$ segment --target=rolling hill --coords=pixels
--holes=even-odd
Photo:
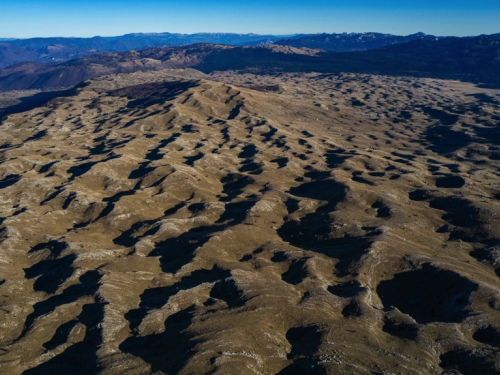
[[[480,88],[470,83],[434,79],[360,74],[284,73],[270,75],[221,71],[206,76],[196,70],[162,70],[108,75],[86,81],[69,92],[2,118],[0,126],[0,367],[5,374],[41,375],[50,374],[280,374],[497,374],[500,370],[500,187],[499,90]],[[160,49],[143,52],[157,62],[187,65],[207,64],[213,50]],[[138,56],[131,53],[91,57],[123,64]],[[224,47],[217,52],[248,53],[253,57],[255,50]],[[258,49],[264,56],[285,54],[268,49]],[[318,56],[301,55],[307,61]]]

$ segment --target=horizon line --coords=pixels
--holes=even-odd
[[[332,35],[351,34],[365,34],[372,33],[396,36],[407,36],[419,34],[441,37],[454,37],[461,38],[474,37],[486,35],[496,35],[500,33],[495,33],[489,34],[485,33],[479,34],[462,36],[452,35],[440,35],[428,34],[422,31],[418,31],[410,34],[396,34],[374,31],[359,32],[355,31],[347,32],[348,31],[340,32],[327,32],[325,31],[313,33],[303,33],[299,32],[290,34],[282,34],[278,33],[274,34],[262,34],[251,32],[209,32],[201,31],[193,33],[187,33],[167,31],[163,31],[159,32],[133,32],[117,35],[104,35],[82,36],[63,36],[59,35],[49,36],[36,36],[20,38],[16,37],[0,37],[0,40],[26,40],[31,39],[68,38],[66,39],[75,38],[84,39],[120,37],[128,35],[140,34],[145,35],[163,34],[182,35],[216,34],[250,35],[261,36],[265,36],[286,37],[302,35],[306,36],[310,36],[326,34]]]

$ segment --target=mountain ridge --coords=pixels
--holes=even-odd
[[[109,37],[95,36],[90,38],[64,37],[35,38],[6,40],[0,40],[0,69],[24,61],[49,62],[61,62],[91,54],[111,52],[121,52],[156,47],[166,47],[202,43],[242,45],[263,40],[270,40],[275,41],[288,37],[284,35],[270,35],[223,33],[201,33],[191,34],[169,33],[131,33],[126,35]]]
[[[239,46],[254,46],[274,43],[296,47],[319,48],[341,52],[346,51],[366,50],[390,44],[403,43],[418,37],[420,33],[404,36],[371,32],[367,33],[307,34],[278,35],[247,33],[208,33],[204,32],[189,34],[163,32],[161,33],[131,33],[118,36],[96,36],[87,38],[71,37],[39,37],[23,39],[0,39],[0,68],[4,68],[16,63],[25,61],[46,62],[61,62],[91,54],[111,52],[120,52],[157,47],[165,47],[187,45],[199,43],[224,44]],[[326,43],[319,40],[324,37],[329,38],[343,39],[342,43]],[[353,41],[361,35],[367,36],[371,41]],[[433,36],[424,36],[429,39]]]
[[[207,74],[215,71],[234,70],[251,71],[264,73],[295,72],[310,72],[333,73],[349,72],[387,75],[428,77],[463,80],[500,88],[500,38],[494,35],[469,38],[446,38],[438,40],[426,40],[418,39],[406,43],[382,47],[374,50],[358,52],[333,52],[277,45],[246,47],[200,43],[194,45],[91,55],[57,64],[21,63],[0,71],[0,90],[54,89],[73,86],[87,79],[107,74],[126,73],[138,71],[187,68],[197,69]]]
[[[276,42],[276,44],[283,45],[287,45],[295,47],[305,47],[340,52],[345,52],[364,51],[378,48],[389,45],[400,44],[420,39],[431,40],[438,40],[444,37],[438,37],[420,32],[404,36],[372,32],[365,33],[344,33],[340,34],[336,33],[332,34],[324,33],[316,35],[309,35],[298,38],[281,40]]]

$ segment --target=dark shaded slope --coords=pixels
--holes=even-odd
[[[47,90],[58,88],[75,86],[85,80],[109,74],[128,73],[156,70],[168,68],[183,68],[197,65],[208,54],[219,49],[232,47],[206,45],[202,44],[185,47],[165,48],[157,48],[140,51],[131,51],[119,53],[110,53],[88,56],[56,64],[41,64],[25,63],[16,65],[0,71],[0,91],[22,90],[31,89]]]
[[[194,67],[204,72],[210,72],[216,70],[250,70],[260,72],[280,71],[287,72],[307,72],[336,73],[345,72],[390,75],[402,75],[448,79],[455,79],[485,84],[490,87],[500,87],[500,39],[496,36],[482,36],[474,38],[450,38],[437,41],[417,40],[404,44],[386,47],[371,51],[342,53],[324,52],[313,56],[277,52],[270,48],[259,47],[251,49],[245,48],[218,50],[208,55],[201,64]]]

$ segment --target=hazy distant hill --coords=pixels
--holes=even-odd
[[[157,47],[165,47],[189,45],[198,43],[223,44],[238,46],[259,46],[273,44],[320,49],[342,52],[368,50],[394,44],[405,43],[417,39],[435,40],[438,38],[420,33],[407,36],[400,36],[377,33],[326,34],[308,35],[304,34],[290,35],[267,35],[223,33],[203,33],[189,34],[167,33],[134,33],[121,36],[111,37],[71,38],[54,37],[49,38],[11,39],[0,39],[0,68],[4,68],[16,63],[28,61],[39,62],[61,62],[92,54],[138,50]]]
[[[181,34],[165,33],[135,33],[121,36],[111,37],[76,38],[38,38],[7,40],[0,39],[0,68],[4,68],[16,63],[27,61],[42,62],[60,62],[92,54],[111,52],[120,52],[132,50],[140,50],[153,47],[166,47],[202,43],[240,45],[256,45],[266,42],[274,42],[288,37],[281,35],[275,36],[271,35],[214,33]]]
[[[45,64],[25,63],[12,66],[7,69],[0,70],[0,90],[51,89],[76,85],[84,80],[106,74],[123,73],[171,68],[194,68],[205,73],[228,70],[243,70],[261,73],[288,72],[312,72],[331,73],[348,72],[390,75],[401,75],[455,79],[485,84],[491,87],[500,87],[500,37],[495,35],[470,38],[449,38],[434,41],[420,40],[363,52],[347,52],[343,53],[282,46],[235,47],[226,45],[199,44],[180,47],[162,48],[87,56],[82,58],[55,64]]]
[[[438,37],[422,33],[418,33],[406,36],[399,36],[395,35],[369,32],[371,33],[353,33],[331,34],[307,35],[292,39],[287,39],[276,42],[275,44],[286,45],[299,48],[303,47],[341,52],[364,51],[378,48],[390,45],[406,43],[415,40],[438,40]]]

